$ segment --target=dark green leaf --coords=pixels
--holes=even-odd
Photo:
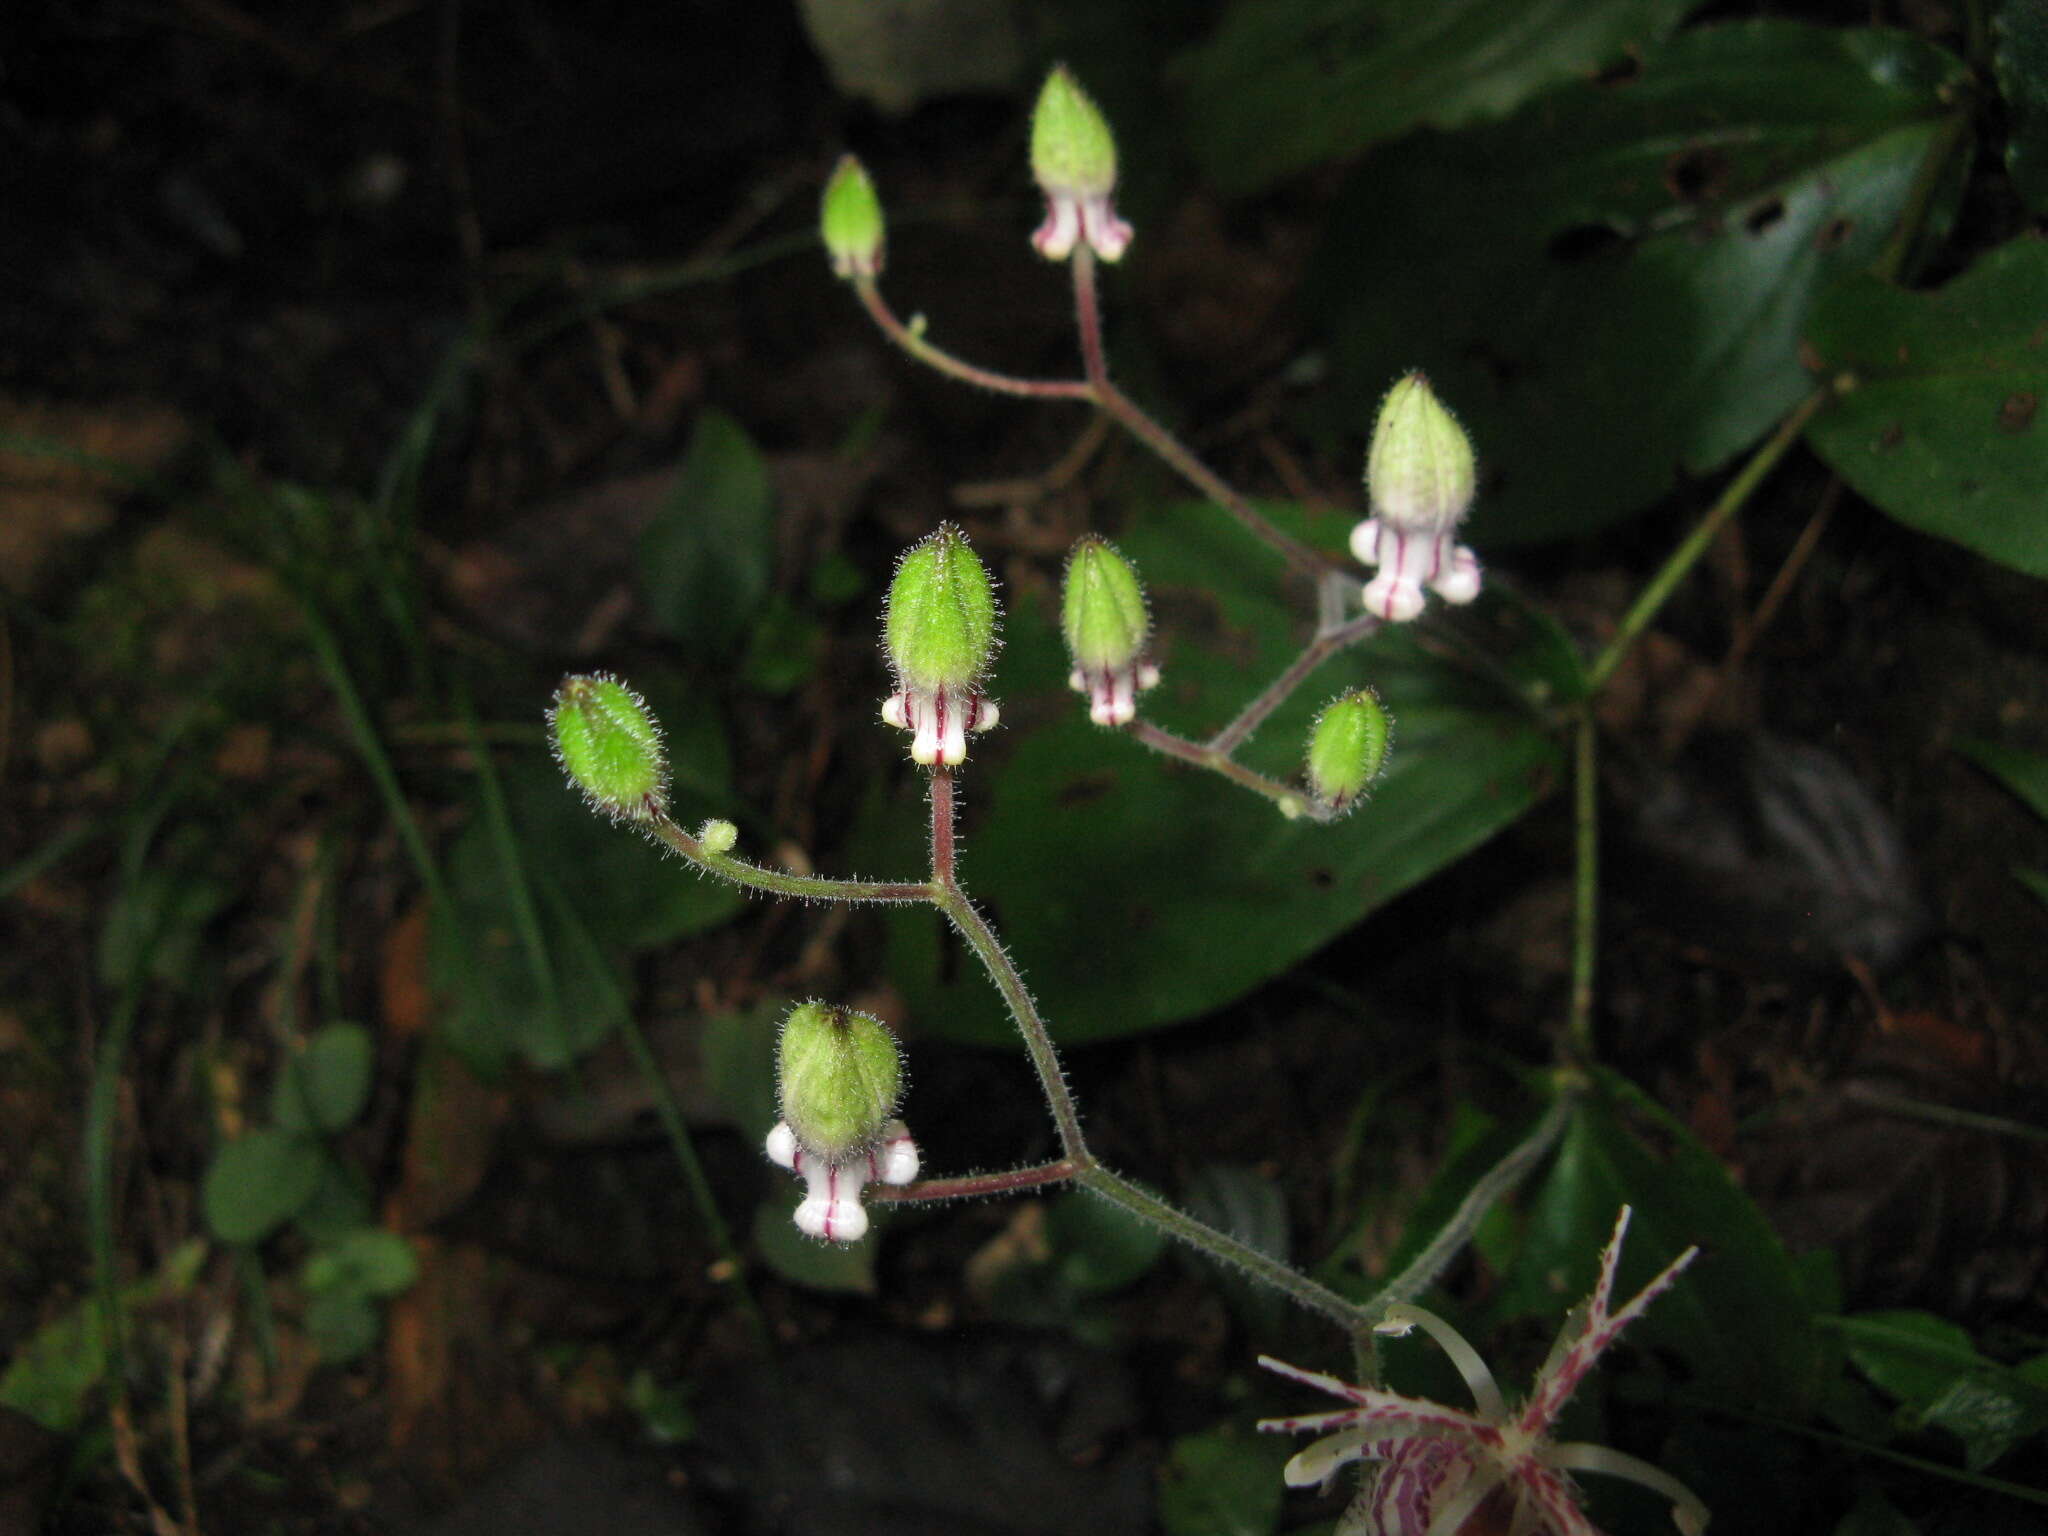
[[[2048,243],[2029,235],[1987,252],[1971,269],[1935,292],[1900,291],[1864,274],[1829,290],[1817,307],[1807,335],[1818,365],[1830,374],[1852,373],[1857,386],[1812,422],[1808,440],[1855,489],[1899,521],[2035,575],[2048,575],[2048,516],[2043,515],[2042,486],[2048,483],[2048,416],[2039,412],[2048,381]]]
[[[356,1163],[329,1156],[324,1162],[321,1179],[313,1195],[294,1215],[294,1225],[314,1245],[332,1242],[353,1230],[370,1225],[374,1218],[374,1191],[364,1170]]]
[[[1918,1528],[1874,1489],[1865,1489],[1849,1512],[1834,1529],[1832,1536],[1918,1536]]]
[[[339,1364],[360,1357],[376,1344],[381,1328],[381,1318],[376,1304],[360,1291],[342,1289],[315,1294],[308,1302],[304,1315],[306,1331],[325,1362]]]
[[[1601,1072],[1599,1092],[1581,1103],[1531,1208],[1521,1261],[1498,1309],[1503,1316],[1532,1311],[1554,1316],[1590,1294],[1600,1254],[1623,1203],[1634,1207],[1616,1294],[1628,1297],[1686,1246],[1699,1245],[1703,1254],[1630,1332],[1637,1342],[1659,1344],[1686,1360],[1702,1390],[1753,1409],[1800,1415],[1818,1389],[1819,1347],[1798,1274],[1764,1216],[1732,1180],[1724,1166],[1678,1123],[1617,1075]]]
[[[1972,739],[1956,742],[1957,750],[1995,777],[2039,817],[2048,820],[2048,756],[2004,743]]]
[[[303,1283],[309,1292],[348,1291],[371,1297],[393,1296],[409,1288],[418,1276],[418,1258],[411,1244],[397,1233],[377,1227],[361,1227],[317,1248],[304,1265]]]
[[[1069,1293],[1079,1296],[1106,1294],[1134,1284],[1157,1260],[1167,1241],[1160,1229],[1084,1190],[1067,1190],[1053,1200],[1047,1212],[1046,1231],[1056,1277]]]
[[[2006,167],[2028,208],[2037,215],[2048,212],[2048,0],[2003,0],[1995,19],[1995,73],[2007,107]]]
[[[801,1198],[800,1181],[792,1180],[792,1190],[765,1200],[756,1208],[752,1237],[764,1263],[783,1278],[811,1289],[872,1295],[875,1290],[875,1252],[878,1236],[872,1231],[860,1242],[845,1244],[810,1238],[794,1225],[794,1211]],[[871,1219],[878,1213],[870,1209]]]
[[[309,1202],[320,1182],[325,1156],[319,1143],[309,1137],[274,1128],[253,1130],[220,1147],[205,1175],[202,1188],[202,1206],[209,1229],[224,1242],[257,1243]]]
[[[776,1055],[780,1021],[791,1005],[783,999],[768,999],[745,1011],[711,1015],[701,1025],[701,1049],[707,1086],[745,1138],[759,1145],[779,1119]]]
[[[317,1029],[301,1049],[284,1062],[273,1087],[271,1111],[275,1123],[285,1130],[329,1135],[346,1127],[360,1114],[370,1095],[374,1063],[374,1045],[368,1031],[358,1024],[338,1023]]]
[[[765,462],[739,423],[719,411],[701,413],[673,489],[641,541],[639,570],[648,622],[697,653],[720,656],[733,650],[770,583],[773,553],[773,494]]]
[[[1254,1168],[1235,1164],[1209,1164],[1197,1169],[1187,1181],[1182,1204],[1190,1215],[1283,1262],[1291,1262],[1291,1229],[1285,1195],[1273,1179]],[[1283,1297],[1227,1265],[1217,1270],[1217,1279],[1233,1307],[1254,1333],[1277,1334],[1284,1325],[1285,1308]]]
[[[1278,1527],[1285,1497],[1281,1471],[1292,1450],[1285,1442],[1227,1425],[1201,1433],[1183,1436],[1173,1442],[1160,1480],[1159,1517],[1167,1536],[1267,1536]]]
[[[662,1385],[648,1368],[642,1366],[628,1379],[625,1402],[638,1417],[649,1440],[658,1445],[675,1445],[690,1441],[696,1435],[696,1421],[693,1409],[691,1384]]]
[[[1813,386],[1797,354],[1810,297],[1834,277],[1865,268],[1885,244],[1940,127],[1944,86],[1961,75],[1950,56],[1906,34],[1771,22],[1730,23],[1682,33],[1646,54],[1640,74],[1615,84],[1577,84],[1546,95],[1495,127],[1405,141],[1367,157],[1334,210],[1309,301],[1328,317],[1333,349],[1332,432],[1362,438],[1378,395],[1402,371],[1421,366],[1470,431],[1487,474],[1470,531],[1483,560],[1488,546],[1586,531],[1651,503],[1685,474],[1709,473],[1758,438]],[[1932,211],[1938,228],[1954,202],[1946,187]]]
[[[1450,128],[1500,118],[1543,89],[1584,77],[1669,33],[1698,0],[1280,0],[1236,0],[1206,42],[1177,59],[1189,140],[1209,179],[1228,195],[1253,191],[1284,176],[1354,153],[1419,126]]]
[[[740,671],[742,682],[763,693],[779,696],[795,690],[815,672],[824,635],[821,624],[777,593],[764,603],[752,627]]]
[[[1930,1425],[1948,1430],[1962,1440],[1970,1469],[1982,1470],[2010,1450],[2018,1441],[2048,1426],[2048,1383],[2030,1379],[2026,1372],[2001,1366],[1978,1353],[1966,1329],[1929,1313],[1899,1310],[1865,1313],[1841,1320],[1849,1355],[1872,1381],[1899,1400],[1909,1426]]]
[[[1285,821],[1270,804],[1214,776],[1157,759],[1117,733],[1094,727],[1064,683],[1069,667],[1049,604],[1025,603],[1011,613],[998,690],[1004,711],[1007,761],[969,767],[964,882],[994,913],[1059,1035],[1071,1041],[1113,1037],[1159,1026],[1221,1005],[1303,957],[1373,909],[1490,837],[1543,794],[1559,761],[1555,745],[1515,699],[1524,634],[1501,604],[1462,619],[1489,628],[1477,645],[1508,660],[1506,674],[1472,675],[1397,631],[1326,662],[1241,753],[1252,768],[1295,781],[1313,713],[1341,688],[1371,682],[1394,719],[1388,772],[1359,810],[1335,825]],[[1136,516],[1118,541],[1143,574],[1153,598],[1165,679],[1143,704],[1145,717],[1195,739],[1212,734],[1297,655],[1306,638],[1294,595],[1220,510],[1184,504]],[[980,1042],[1013,1041],[1014,1032],[979,967],[943,953],[953,941],[935,915],[911,909],[892,921],[892,966],[923,1030]],[[863,868],[913,871],[922,865],[922,812],[907,802],[892,809],[894,841],[861,850]],[[1301,509],[1273,505],[1267,515],[1306,528]],[[1347,531],[1327,517],[1314,533],[1332,543]]]

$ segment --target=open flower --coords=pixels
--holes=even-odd
[[[1476,1402],[1474,1412],[1344,1382],[1261,1356],[1261,1366],[1352,1404],[1334,1412],[1261,1421],[1260,1430],[1324,1435],[1290,1460],[1283,1474],[1291,1487],[1322,1484],[1352,1460],[1381,1462],[1379,1474],[1354,1507],[1343,1529],[1367,1536],[1459,1536],[1482,1510],[1502,1518],[1514,1536],[1599,1536],[1579,1506],[1572,1471],[1592,1471],[1629,1478],[1673,1500],[1675,1524],[1685,1536],[1699,1536],[1709,1516],[1702,1502],[1668,1474],[1630,1455],[1591,1444],[1552,1442],[1548,1433],[1562,1408],[1598,1358],[1697,1255],[1696,1247],[1685,1251],[1617,1312],[1610,1309],[1620,1252],[1632,1211],[1624,1206],[1602,1258],[1593,1295],[1569,1316],[1525,1403],[1511,1411],[1490,1371],[1469,1343],[1441,1318],[1415,1305],[1396,1304],[1375,1331],[1402,1336],[1418,1325],[1436,1340],[1465,1378]]]
[[[915,1180],[919,1167],[919,1153],[902,1120],[891,1120],[883,1128],[878,1142],[869,1149],[856,1151],[838,1161],[806,1153],[786,1121],[777,1124],[767,1137],[766,1150],[770,1160],[805,1177],[808,1193],[795,1212],[795,1224],[809,1236],[839,1243],[857,1243],[868,1231],[869,1219],[860,1200],[861,1190],[871,1181],[903,1186]]]

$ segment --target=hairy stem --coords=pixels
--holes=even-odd
[[[1232,1264],[1304,1306],[1355,1333],[1369,1326],[1369,1319],[1354,1303],[1283,1262],[1191,1216],[1134,1183],[1096,1164],[1076,1172],[1076,1181],[1094,1193],[1220,1261]]]
[[[936,370],[974,386],[1014,396],[1035,399],[1093,400],[1095,392],[1087,382],[1026,379],[982,368],[958,358],[925,340],[920,327],[906,325],[894,314],[871,277],[856,277],[853,281],[856,295],[887,337],[907,353]]]
[[[918,1181],[907,1186],[893,1187],[886,1184],[871,1186],[864,1196],[879,1202],[920,1203],[991,1195],[1072,1182],[1084,1165],[1070,1158],[1051,1162],[989,1173]]]
[[[1140,719],[1124,728],[1131,738],[1167,756],[1213,772],[1274,802],[1288,818],[1304,817],[1319,822],[1334,821],[1336,813],[1296,787],[1261,775],[1237,762],[1216,747],[1190,741]]]
[[[1365,614],[1318,633],[1282,674],[1206,744],[1209,750],[1229,755],[1243,742],[1331,655],[1375,633],[1384,622],[1376,615]]]
[[[747,888],[799,899],[848,902],[868,901],[901,904],[935,901],[935,888],[927,883],[877,882],[799,875],[772,870],[711,850],[665,815],[657,815],[643,826],[647,834],[702,869]]]

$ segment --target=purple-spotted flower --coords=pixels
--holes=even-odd
[[[1579,1505],[1573,1472],[1597,1472],[1628,1478],[1671,1499],[1678,1531],[1695,1536],[1706,1528],[1708,1511],[1689,1490],[1658,1468],[1606,1446],[1555,1442],[1548,1437],[1558,1414],[1598,1358],[1696,1256],[1696,1247],[1685,1251],[1619,1310],[1610,1310],[1620,1253],[1631,1212],[1624,1206],[1602,1258],[1593,1295],[1569,1316],[1525,1403],[1511,1410],[1487,1366],[1468,1342],[1437,1315],[1407,1303],[1392,1306],[1376,1331],[1400,1336],[1420,1326],[1442,1347],[1472,1389],[1476,1411],[1468,1412],[1378,1389],[1359,1387],[1262,1356],[1261,1366],[1350,1403],[1335,1412],[1261,1421],[1262,1431],[1323,1434],[1288,1463],[1284,1475],[1290,1486],[1324,1485],[1342,1465],[1361,1460],[1378,1462],[1378,1473],[1339,1528],[1357,1536],[1455,1536],[1481,1530],[1505,1529],[1515,1536],[1600,1536]]]
[[[946,523],[905,554],[892,581],[885,610],[885,644],[899,685],[880,710],[885,723],[914,732],[910,754],[921,765],[951,767],[965,761],[967,732],[987,730],[999,722],[999,709],[980,686],[995,651],[998,614],[989,575],[959,529]]]
[[[1047,218],[1032,237],[1035,248],[1048,260],[1065,260],[1083,240],[1100,260],[1114,263],[1122,257],[1134,234],[1131,226],[1116,215],[1112,201],[1117,172],[1116,146],[1105,118],[1063,64],[1050,73],[1034,110],[1031,147],[1033,173],[1048,201]]]
[[[772,1161],[805,1177],[808,1193],[795,1212],[795,1224],[809,1236],[838,1243],[855,1243],[867,1233],[870,1221],[860,1199],[862,1189],[871,1181],[903,1186],[915,1180],[919,1167],[919,1152],[903,1121],[894,1119],[884,1125],[880,1139],[873,1147],[836,1162],[806,1152],[786,1121],[777,1124],[767,1137],[766,1152]]]
[[[1355,527],[1349,542],[1359,562],[1379,568],[1362,595],[1366,610],[1394,623],[1415,618],[1423,610],[1425,584],[1454,605],[1472,601],[1480,589],[1480,566],[1471,550],[1455,542],[1456,529],[1469,509],[1476,491],[1476,459],[1465,431],[1434,394],[1422,373],[1414,372],[1395,383],[1380,408],[1368,453],[1366,480],[1373,516]]]

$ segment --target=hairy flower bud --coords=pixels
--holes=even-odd
[[[1376,693],[1365,687],[1341,695],[1324,708],[1311,730],[1307,750],[1307,773],[1311,790],[1319,800],[1339,811],[1348,808],[1374,782],[1384,765],[1390,742],[1391,723]]]
[[[900,1057],[893,1035],[876,1019],[850,1010],[816,1002],[797,1005],[784,1022],[778,1049],[778,1088],[783,1119],[769,1134],[766,1149],[770,1159],[806,1177],[809,1193],[796,1212],[797,1225],[811,1236],[851,1243],[865,1234],[869,1221],[858,1197],[865,1182],[909,1183],[916,1176],[919,1154],[902,1121],[891,1118],[901,1089]]]
[[[615,819],[650,821],[667,812],[667,767],[658,727],[642,698],[617,679],[606,674],[570,676],[561,685],[547,714],[555,755],[570,779],[596,808]]]
[[[1144,654],[1151,624],[1144,594],[1135,569],[1110,543],[1092,534],[1077,542],[1066,566],[1061,625],[1074,666],[1069,686],[1090,696],[1090,717],[1098,725],[1120,726],[1135,718],[1135,694],[1158,683],[1159,671]]]
[[[1103,115],[1064,65],[1057,65],[1046,80],[1033,114],[1031,152],[1034,176],[1049,201],[1047,220],[1033,236],[1034,245],[1047,259],[1064,260],[1082,238],[1102,261],[1117,262],[1133,237],[1131,226],[1116,216],[1111,200],[1118,172],[1114,139]]]
[[[1415,371],[1396,383],[1382,403],[1369,449],[1365,478],[1374,517],[1357,525],[1351,536],[1351,550],[1362,563],[1381,567],[1363,596],[1366,609],[1391,621],[1411,620],[1422,611],[1425,583],[1453,604],[1472,601],[1480,587],[1479,566],[1471,551],[1455,543],[1455,531],[1471,505],[1476,489],[1476,462],[1468,435],[1435,395],[1423,374]]]
[[[876,277],[882,269],[885,243],[885,223],[882,208],[871,180],[860,161],[850,154],[842,156],[826,186],[821,205],[821,234],[836,274],[844,278]]]
[[[782,1026],[778,1049],[778,1088],[782,1114],[802,1149],[826,1161],[838,1161],[871,1147],[894,1111],[901,1087],[901,1065],[893,1033],[872,1016],[817,1002],[807,1002],[793,1009]]]
[[[965,759],[965,731],[987,729],[997,723],[998,709],[979,689],[996,647],[997,611],[989,575],[959,529],[947,523],[905,554],[892,581],[885,610],[885,644],[899,686],[881,710],[887,723],[915,732],[911,755],[922,764],[956,765]]]

